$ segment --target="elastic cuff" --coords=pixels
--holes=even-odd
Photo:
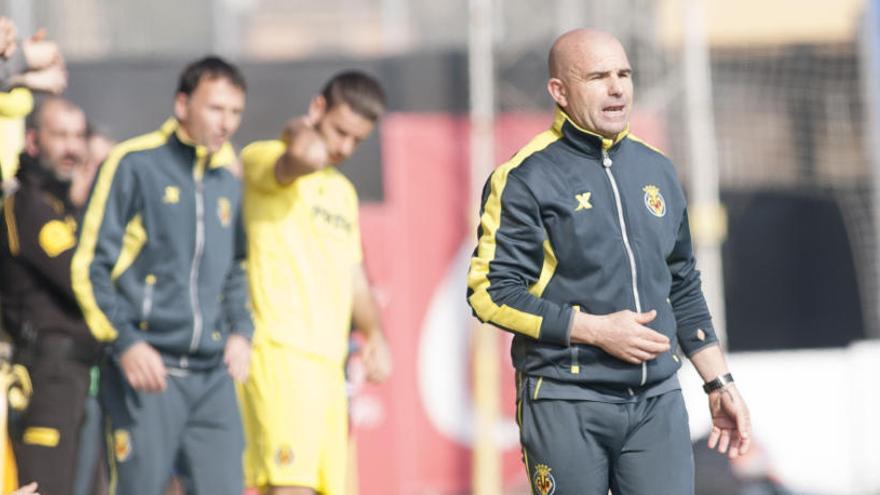
[[[707,328],[696,328],[689,332],[680,332],[678,336],[679,338],[679,344],[686,356],[689,358],[696,353],[705,348],[715,345],[719,343],[713,328],[709,327]]]
[[[249,322],[246,324],[242,324],[233,326],[234,330],[230,333],[242,336],[251,341],[253,340],[254,331],[254,327]]]
[[[117,358],[132,346],[137,343],[143,341],[137,334],[137,332],[133,330],[129,330],[127,331],[120,331],[116,340],[112,343],[110,347],[112,355]]]
[[[564,306],[559,309],[558,313],[544,316],[539,340],[544,342],[566,347],[570,346],[570,336],[573,322],[574,312],[572,306]]]
[[[13,77],[26,71],[27,68],[22,49],[19,47],[10,58],[3,62],[0,68],[0,91],[7,92],[14,87],[12,81]]]

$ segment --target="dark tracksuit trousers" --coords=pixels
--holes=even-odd
[[[519,379],[518,410],[523,457],[534,495],[607,495],[609,486],[614,495],[686,495],[694,493],[694,464],[688,424],[688,417],[680,390],[657,390],[658,396],[649,391],[612,403],[608,397],[585,399],[578,385],[555,383],[530,377]]]
[[[84,415],[84,405],[90,382],[89,365],[68,359],[48,358],[38,358],[28,365],[33,391],[30,402],[22,417],[11,425],[13,446],[18,466],[18,476],[22,484],[36,480],[40,485],[40,493],[52,495],[70,494],[75,476],[75,457],[78,447],[79,432]]]
[[[243,435],[233,381],[222,364],[207,371],[189,371],[169,369],[166,389],[159,393],[136,391],[129,385],[118,366],[108,362],[102,367],[101,400],[107,416],[110,442],[110,493],[122,495],[163,495],[173,473],[180,478],[188,495],[241,495],[243,487],[242,471]]]

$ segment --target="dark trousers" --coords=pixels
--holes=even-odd
[[[39,492],[44,495],[71,495],[73,489],[80,428],[84,417],[84,406],[90,383],[90,366],[76,361],[47,357],[36,357],[27,366],[33,386],[33,394],[24,414],[11,424],[11,436],[21,484],[36,480],[39,484]]]
[[[109,420],[110,470],[110,493],[124,495],[163,495],[173,472],[182,479],[188,495],[241,495],[243,488],[242,458],[244,443],[242,428],[233,381],[223,365],[208,371],[171,371],[167,378],[167,388],[161,393],[140,392],[132,389],[116,365],[108,362],[102,369],[100,395],[106,416]]]
[[[80,434],[77,456],[76,475],[74,484],[73,495],[106,495],[108,489],[107,484],[106,459],[106,445],[104,433],[104,424],[102,411],[97,397],[90,395],[85,401],[85,412]]]
[[[676,390],[635,402],[616,403],[582,400],[570,400],[548,397],[534,398],[530,387],[524,386],[520,389],[518,409],[523,456],[534,495],[607,495],[609,487],[614,495],[688,495],[694,493],[694,467],[687,415],[681,393]]]

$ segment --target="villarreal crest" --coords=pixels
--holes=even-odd
[[[115,457],[117,462],[125,462],[130,456],[132,449],[130,436],[127,430],[118,429],[114,431],[113,438],[113,445]]]
[[[666,207],[665,200],[657,186],[652,185],[648,185],[643,188],[644,194],[644,202],[648,210],[656,217],[663,217],[666,213]]]
[[[220,197],[217,204],[218,206],[217,211],[218,217],[223,227],[229,227],[232,217],[232,208],[229,199],[224,197]]]
[[[552,469],[546,465],[540,464],[535,467],[535,473],[533,479],[533,484],[534,488],[539,495],[554,495],[556,488],[556,483],[555,479],[551,473]]]

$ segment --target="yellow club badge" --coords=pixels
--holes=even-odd
[[[179,203],[180,199],[180,191],[179,187],[175,186],[166,186],[164,190],[164,194],[162,202],[166,204],[175,204]]]
[[[551,473],[552,469],[546,465],[540,464],[535,467],[535,473],[533,479],[533,484],[537,493],[541,495],[554,495],[556,488],[556,483],[555,479]]]
[[[224,227],[228,227],[231,223],[232,215],[232,208],[229,199],[224,197],[220,197],[217,204],[218,204],[217,212],[221,223]]]
[[[647,208],[655,217],[664,217],[666,213],[666,205],[665,200],[657,186],[652,185],[648,185],[643,188],[644,194],[644,201]]]
[[[117,462],[125,462],[130,456],[132,449],[129,432],[126,430],[118,429],[114,431],[113,437],[115,458]]]
[[[75,222],[72,227],[71,224],[61,220],[51,220],[44,225],[40,230],[39,235],[39,244],[49,257],[53,258],[72,248],[76,245]]]
[[[282,445],[276,452],[275,460],[278,465],[283,467],[292,464],[294,455],[291,448],[286,445]]]

